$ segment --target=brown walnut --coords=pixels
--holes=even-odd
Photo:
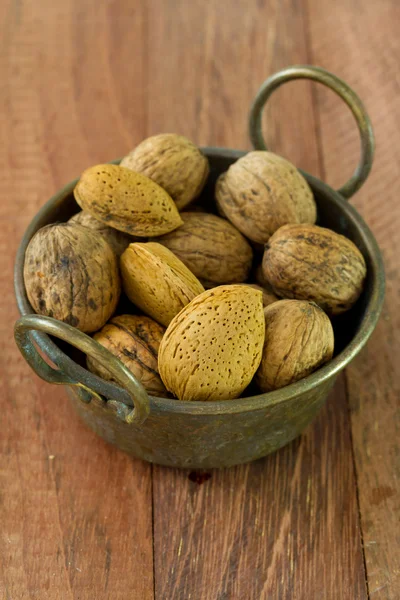
[[[241,283],[247,279],[252,262],[253,253],[249,244],[242,234],[226,220],[212,214],[193,212],[185,212],[180,214],[183,220],[183,225],[170,234],[160,237],[157,241],[173,252],[196,276],[207,289],[217,285],[233,283]]]
[[[25,253],[24,278],[28,298],[34,310],[38,313],[52,317],[72,325],[85,332],[93,332],[101,328],[114,313],[120,294],[120,283],[117,259],[113,251],[104,238],[86,227],[73,223],[62,223],[44,227],[37,232],[31,240]]]
[[[136,377],[150,394],[156,396],[167,396],[168,394],[159,376],[157,363],[159,346],[165,331],[163,327],[147,316],[121,315],[112,319],[99,332],[94,335],[94,339],[118,358]],[[113,381],[112,376],[107,369],[89,356],[87,362],[89,370],[106,380]]]
[[[316,219],[316,206],[312,192],[307,182],[295,166],[285,159],[271,152],[259,151],[253,151],[240,158],[230,166],[228,170],[219,177],[216,187],[216,200],[220,213],[227,218],[247,237],[254,242],[262,244],[266,243],[271,235],[284,224],[291,223],[314,223]]]
[[[322,309],[314,303],[296,300],[282,300],[272,304],[264,309],[265,323],[265,338],[262,359],[256,375],[256,380],[261,390],[265,392],[280,388],[295,382],[307,376],[332,358],[334,346],[334,336],[332,326],[329,319]]]
[[[366,275],[366,265],[362,254],[351,240],[331,230],[314,225],[286,225],[278,230],[271,238],[265,250],[263,260],[263,273],[277,295],[285,297],[314,301],[330,314],[335,315],[350,309],[358,299],[362,291]]]
[[[184,136],[173,134],[160,134],[148,138],[143,141],[135,148],[121,161],[121,165],[137,172],[142,173],[151,179],[168,192],[175,202],[178,208],[182,209],[200,194],[207,179],[209,171],[208,160],[194,144]]]

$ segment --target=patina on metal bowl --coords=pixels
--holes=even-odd
[[[232,401],[184,402],[173,399],[149,397],[143,387],[121,363],[93,339],[70,326],[50,318],[34,314],[26,295],[23,278],[23,264],[26,247],[36,231],[46,224],[67,220],[79,209],[73,197],[74,181],[62,189],[40,210],[27,229],[18,252],[15,270],[15,292],[21,316],[15,327],[15,337],[22,354],[40,377],[53,383],[66,385],[72,402],[84,422],[102,437],[127,452],[148,461],[164,465],[191,468],[225,467],[258,459],[280,448],[298,436],[314,417],[323,403],[337,376],[364,346],[377,323],[384,296],[384,274],[380,251],[372,234],[358,213],[346,200],[359,188],[368,175],[372,163],[373,139],[370,123],[360,100],[346,84],[318,67],[301,66],[289,68],[276,74],[265,82],[258,93],[250,113],[250,133],[254,146],[259,149],[266,149],[261,132],[261,111],[268,97],[282,83],[292,79],[309,78],[327,85],[342,97],[355,115],[361,135],[362,159],[353,177],[341,190],[335,191],[311,175],[304,174],[314,193],[318,208],[318,222],[350,238],[364,254],[368,269],[366,284],[362,296],[352,310],[335,320],[336,354],[330,362],[313,374],[298,382],[276,391],[259,395],[249,395]],[[215,179],[245,152],[215,148],[203,148],[211,167],[210,179],[201,199],[206,203],[212,201]],[[85,355],[91,355],[108,367],[118,385],[107,382],[84,369]],[[33,341],[57,368],[53,368],[40,356]]]

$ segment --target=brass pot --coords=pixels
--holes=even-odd
[[[36,231],[45,225],[70,218],[78,209],[73,196],[74,180],[53,196],[34,218],[23,237],[17,256],[15,270],[15,289],[18,306],[22,316],[15,325],[15,339],[26,360],[41,378],[49,382],[68,386],[68,393],[78,413],[86,424],[105,439],[128,453],[154,463],[176,467],[201,468],[225,467],[258,459],[289,443],[310,423],[324,402],[338,375],[364,346],[377,323],[384,297],[384,271],[380,252],[372,233],[354,208],[345,201],[364,183],[372,165],[373,137],[369,119],[360,100],[344,82],[320,68],[305,66],[287,68],[268,79],[259,90],[250,113],[250,135],[256,149],[266,149],[261,132],[261,113],[267,98],[281,84],[292,79],[309,78],[327,85],[342,97],[354,114],[361,134],[362,159],[354,175],[338,192],[309,174],[304,174],[314,193],[318,207],[319,223],[347,236],[359,247],[366,260],[368,272],[365,290],[356,305],[345,315],[336,318],[335,329],[338,352],[330,362],[306,378],[276,391],[229,401],[185,402],[172,399],[149,397],[142,386],[121,362],[91,338],[68,325],[47,317],[35,315],[27,298],[23,278],[23,266],[26,247]],[[211,167],[209,182],[203,194],[205,201],[211,197],[216,178],[245,152],[215,148],[203,148]],[[105,381],[83,368],[85,355],[92,355],[111,370],[118,386]],[[33,345],[32,340],[58,369],[54,369],[45,362]],[[49,335],[64,341],[60,344],[54,341]]]

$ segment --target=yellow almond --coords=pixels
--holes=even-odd
[[[160,375],[167,389],[181,400],[188,401],[197,400],[202,401],[225,400],[237,398],[249,384],[257,370],[261,360],[265,331],[265,326],[262,299],[262,292],[248,286],[235,284],[217,287],[206,291],[190,302],[171,322],[160,344],[158,363]]]
[[[205,290],[203,286],[188,268],[169,250],[160,244],[153,242],[147,243],[136,243],[130,244],[121,257],[120,263],[124,290],[129,299],[147,314],[163,325],[167,326],[176,314],[194,298]]]
[[[87,169],[82,175],[74,190],[75,199],[81,208],[89,213],[95,218],[109,226],[129,234],[143,237],[163,235],[170,232],[182,224],[182,220],[174,202],[166,191],[146,176],[121,166],[109,164],[102,164]]]

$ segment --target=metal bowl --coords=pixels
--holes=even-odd
[[[368,117],[358,97],[345,83],[326,71],[317,67],[301,66],[284,70],[267,80],[260,89],[250,112],[250,134],[256,149],[266,149],[260,128],[262,109],[268,97],[281,84],[292,79],[309,78],[327,85],[342,97],[355,115],[361,133],[362,159],[354,175],[339,192],[310,175],[303,173],[312,189],[318,206],[318,222],[350,238],[360,249],[366,261],[368,270],[365,288],[357,304],[348,312],[334,320],[336,355],[330,362],[308,377],[276,391],[229,401],[187,402],[164,398],[150,397],[133,375],[122,363],[91,338],[69,325],[44,316],[34,315],[24,287],[23,266],[26,247],[37,230],[50,223],[67,220],[79,209],[73,197],[74,180],[53,196],[34,218],[23,237],[17,256],[15,268],[15,289],[18,306],[22,316],[15,325],[15,339],[24,357],[40,377],[52,383],[66,385],[71,401],[84,422],[102,437],[128,453],[154,463],[185,468],[201,468],[226,467],[260,458],[291,442],[312,420],[324,402],[338,375],[365,345],[378,320],[384,298],[384,272],[380,252],[372,233],[354,208],[346,201],[364,182],[371,168],[373,151],[373,136]],[[212,202],[215,179],[245,152],[216,148],[202,148],[210,163],[210,178],[200,201]],[[85,354],[92,356],[109,368],[119,385],[107,382],[84,369]],[[33,341],[50,361],[59,368],[53,369],[39,354]]]

